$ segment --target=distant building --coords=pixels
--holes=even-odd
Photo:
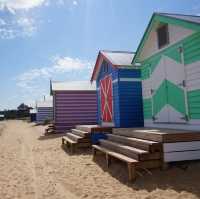
[[[0,121],[4,120],[5,118],[6,117],[2,114],[0,114]]]
[[[74,81],[72,82],[51,82],[51,93],[53,96],[53,119],[55,126],[56,132],[65,132],[65,131],[75,127],[76,125],[91,124],[97,124],[97,94],[95,84],[91,85],[89,81],[88,82],[84,81]]]
[[[52,100],[48,100],[44,101],[41,101],[37,102],[36,113],[37,111],[36,116],[36,121],[37,123],[41,123],[41,124],[45,122],[46,120],[51,121],[53,118],[53,107]]]

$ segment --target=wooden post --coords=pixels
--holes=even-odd
[[[136,177],[135,165],[131,163],[127,163],[128,169],[128,173],[129,181],[134,181]]]
[[[92,148],[93,160],[95,159],[96,155],[96,149],[94,148]]]
[[[75,149],[73,144],[71,143],[70,142],[71,154],[73,154]]]
[[[107,168],[109,168],[111,161],[110,162],[110,157],[106,152],[106,158]]]

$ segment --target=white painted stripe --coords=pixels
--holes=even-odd
[[[188,151],[176,152],[168,153],[164,153],[164,162],[173,162],[177,161],[192,160],[196,160],[200,159],[200,150],[196,150],[198,151]]]
[[[141,79],[139,78],[118,78],[120,79],[116,79],[112,81],[113,84],[119,82],[117,81],[124,82],[141,82]]]
[[[118,82],[118,79],[116,79],[112,81],[113,84]]]
[[[112,122],[102,122],[102,126],[109,127],[114,127],[114,123]]]
[[[119,81],[126,82],[140,82],[142,80],[139,78],[120,78]]]
[[[184,124],[180,124],[164,123],[155,123],[151,120],[147,119],[149,120],[144,120],[144,125],[145,127],[156,128],[164,128],[173,129],[188,130],[198,131],[199,132],[200,127],[200,123],[195,125],[196,124],[189,124],[191,123]]]
[[[165,143],[163,144],[163,148],[164,152],[174,152],[187,151],[196,150],[200,150],[200,141],[194,141],[190,142],[185,142],[169,143]]]
[[[189,121],[189,124],[192,125],[200,125],[200,119],[193,119]]]

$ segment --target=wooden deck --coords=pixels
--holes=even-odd
[[[151,141],[162,143],[163,159],[164,162],[174,162],[179,161],[196,160],[200,160],[200,131],[194,131],[176,130],[166,129],[146,128],[116,128],[118,129],[113,129],[113,134],[115,135],[129,137]]]
[[[77,129],[84,131],[86,131],[91,133],[100,132],[107,132],[109,133],[110,132],[111,134],[112,130],[113,127],[105,127],[97,125],[77,125],[76,128]]]
[[[199,132],[195,131],[175,130],[169,129],[165,129],[147,128],[116,128],[114,129],[113,130],[113,134],[117,134],[131,137],[135,137],[143,139],[145,139],[158,142],[166,143],[183,142],[200,141],[200,130]]]

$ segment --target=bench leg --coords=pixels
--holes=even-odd
[[[106,155],[106,161],[107,167],[108,169],[111,163],[111,158],[107,153]]]
[[[96,155],[96,149],[94,148],[92,148],[93,160],[95,159]]]
[[[128,173],[129,181],[134,181],[136,177],[135,165],[130,163],[127,163],[128,169]]]

